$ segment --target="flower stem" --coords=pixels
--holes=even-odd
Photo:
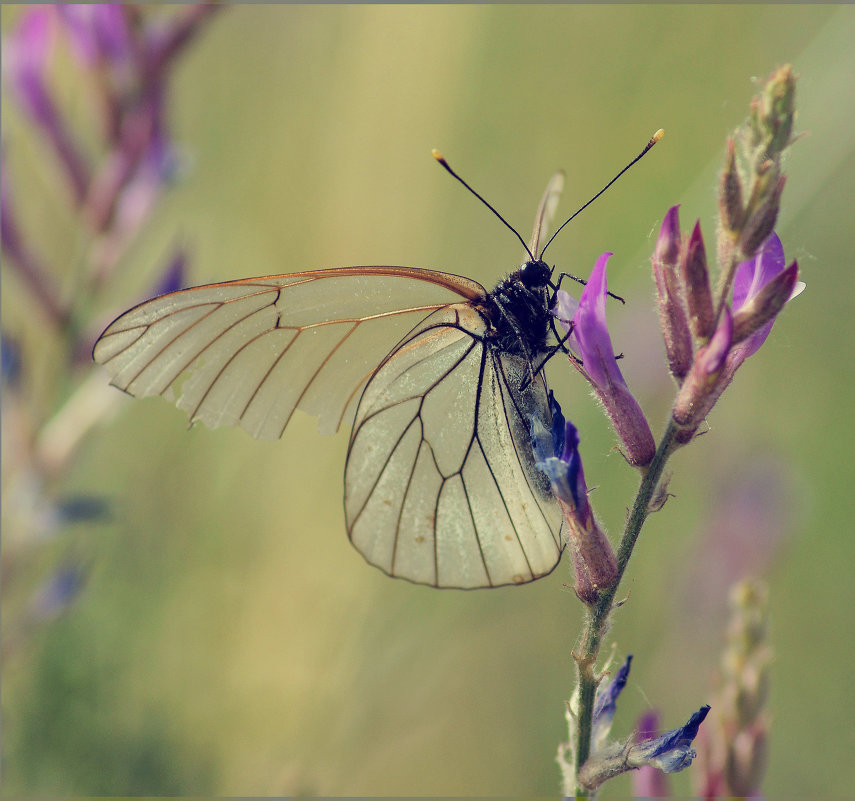
[[[577,666],[578,702],[578,716],[576,722],[576,774],[588,758],[590,751],[594,704],[599,679],[595,670],[596,663],[601,645],[609,624],[609,617],[620,582],[644,523],[650,513],[651,500],[662,476],[666,462],[677,446],[676,439],[678,428],[671,417],[654,456],[642,478],[631,510],[629,514],[617,554],[618,564],[617,580],[611,588],[603,592],[596,602],[588,607],[587,616],[579,650],[575,655]],[[588,791],[578,785],[575,789],[575,798],[588,798]],[[574,792],[574,788],[565,788],[565,796]]]

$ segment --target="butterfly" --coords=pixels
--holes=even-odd
[[[191,423],[239,426],[256,438],[274,440],[281,437],[296,408],[318,418],[319,433],[331,433],[352,422],[344,476],[344,506],[348,538],[367,561],[391,576],[434,587],[466,589],[524,584],[553,571],[565,546],[561,514],[546,477],[536,466],[529,433],[534,417],[549,427],[551,416],[543,363],[560,345],[548,345],[555,332],[551,309],[554,287],[541,244],[563,186],[563,173],[553,175],[540,202],[529,244],[435,152],[441,165],[495,213],[526,247],[528,260],[489,291],[473,279],[434,270],[387,266],[342,267],[224,282],[168,293],[137,305],[109,324],[94,346],[93,359],[106,367],[113,385],[136,397],[162,395],[189,413]]]

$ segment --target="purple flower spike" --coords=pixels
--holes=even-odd
[[[572,319],[571,343],[582,363],[579,369],[592,385],[624,447],[624,456],[632,466],[643,467],[650,463],[655,452],[655,443],[650,429],[642,410],[630,391],[618,367],[606,322],[606,302],[607,292],[606,265],[611,253],[605,253],[599,258],[580,298],[577,309]],[[562,322],[566,330],[568,325]]]
[[[698,732],[700,726],[711,708],[706,704],[698,712],[694,713],[684,726],[665,733],[658,738],[637,744],[630,749],[627,756],[628,767],[640,767],[644,765],[650,765],[666,773],[678,772],[689,766],[697,755],[696,751],[690,747]]]

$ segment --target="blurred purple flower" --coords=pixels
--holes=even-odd
[[[126,64],[133,53],[128,18],[129,8],[124,4],[117,3],[87,4],[72,4],[65,3],[56,5],[56,10],[68,33],[72,48],[79,59],[86,65],[95,66],[102,62],[109,62],[114,66]]]
[[[631,778],[634,798],[670,797],[671,793],[665,774],[651,765],[643,765],[631,773]],[[641,742],[655,739],[658,733],[659,725],[659,717],[656,711],[650,710],[640,717],[636,729],[636,741]]]
[[[626,763],[631,767],[652,766],[666,773],[678,772],[689,766],[697,755],[695,750],[691,748],[692,743],[697,735],[700,726],[711,708],[707,704],[692,715],[685,725],[677,729],[669,731],[654,739],[634,745],[629,750]]]
[[[22,352],[20,344],[17,340],[4,333],[0,339],[0,377],[2,377],[2,387],[4,391],[18,389],[22,372]]]
[[[681,599],[675,606],[683,637],[706,636],[702,633],[723,627],[727,590],[734,582],[753,575],[764,575],[788,544],[799,524],[798,512],[803,506],[800,490],[804,485],[788,463],[770,456],[763,458],[752,452],[752,459],[747,459],[747,453],[734,453],[731,467],[724,481],[710,484],[708,508],[702,518],[705,522],[686,561],[689,566],[680,577]]]
[[[128,160],[124,181],[115,201],[115,225],[121,231],[133,231],[141,227],[148,217],[166,185],[173,181],[178,171],[179,161],[165,121],[165,107],[163,87],[156,87],[152,91],[145,108],[145,118],[140,121],[139,142],[130,142],[124,153]]]
[[[153,295],[161,295],[176,291],[186,286],[186,277],[187,255],[185,248],[182,246],[177,247],[153,289]]]
[[[109,518],[110,512],[110,505],[108,500],[102,497],[83,495],[77,495],[64,498],[56,503],[56,509],[59,521],[64,524],[102,522]]]
[[[55,104],[46,82],[46,71],[54,50],[54,10],[52,6],[33,6],[24,10],[17,25],[4,42],[2,58],[2,68],[3,78],[21,107],[34,121],[52,144],[67,174],[76,202],[82,202],[86,195],[89,183],[89,169],[79,152]]]
[[[84,586],[88,573],[81,563],[69,562],[56,570],[36,592],[30,601],[29,610],[34,621],[42,623],[52,620],[68,609],[74,601]]]
[[[24,111],[44,128],[55,124],[56,109],[46,86],[45,77],[49,60],[53,50],[54,38],[53,9],[49,6],[33,6],[23,12],[16,27],[7,37],[2,51],[2,69],[4,78],[15,98]]]
[[[581,363],[571,360],[591,384],[622,443],[624,456],[632,466],[643,467],[650,463],[655,452],[655,443],[650,428],[638,403],[632,395],[618,367],[606,322],[606,302],[607,292],[606,265],[611,253],[605,253],[597,261],[577,304],[563,291],[556,292],[556,306],[553,312],[565,329],[570,332],[570,343]]]

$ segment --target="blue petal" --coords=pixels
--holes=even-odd
[[[625,662],[618,671],[613,680],[604,689],[598,690],[596,697],[593,715],[595,721],[602,715],[613,716],[616,709],[616,701],[622,691],[626,685],[630,671],[633,655],[629,654],[626,659]]]
[[[655,739],[640,744],[632,748],[632,761],[635,765],[648,764],[660,769],[665,773],[671,773],[680,771],[689,766],[697,754],[690,746],[697,735],[701,723],[706,717],[710,709],[709,705],[704,705],[698,712],[694,713],[685,725],[677,729],[667,732]]]
[[[560,406],[558,402],[555,398],[552,390],[549,390],[549,405],[553,420],[552,424],[553,454],[562,454],[564,449],[565,429],[565,419]]]

